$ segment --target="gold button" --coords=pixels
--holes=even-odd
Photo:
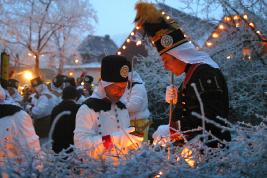
[[[183,102],[181,103],[184,105],[187,103]]]

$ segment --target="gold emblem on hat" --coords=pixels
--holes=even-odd
[[[169,35],[164,35],[161,39],[161,45],[166,48],[172,46],[173,44],[173,38]]]
[[[127,65],[123,65],[120,70],[120,73],[121,77],[125,78],[128,77],[129,67]]]

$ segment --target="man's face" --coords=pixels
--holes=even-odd
[[[164,64],[164,68],[169,71],[170,71],[176,75],[177,76],[181,75],[184,72],[186,65],[187,64],[179,60],[168,54],[164,53],[162,56],[161,54],[161,58]]]
[[[41,93],[43,87],[41,83],[40,85],[33,87],[34,91],[38,94],[42,94]]]
[[[106,92],[106,96],[113,102],[118,102],[121,97],[124,93],[127,86],[127,82],[121,82],[117,83],[114,83],[104,88],[105,92]]]
[[[91,90],[91,83],[85,82],[84,83],[84,88],[88,90]]]
[[[11,87],[7,87],[7,89],[10,95],[11,96],[15,94],[15,88]]]

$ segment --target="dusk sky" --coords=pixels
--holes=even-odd
[[[134,27],[133,21],[135,17],[135,13],[136,13],[134,8],[137,1],[138,0],[92,0],[90,1],[97,13],[98,19],[98,23],[96,24],[95,35],[98,35],[103,36],[107,34],[109,34],[113,40],[118,44],[116,45],[120,45],[124,39],[131,31]],[[178,0],[166,0],[165,3],[170,6],[178,9],[182,7],[181,2],[180,4]]]

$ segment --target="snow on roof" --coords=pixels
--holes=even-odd
[[[93,63],[89,63],[77,65],[64,65],[64,69],[75,69],[84,68],[82,69],[87,68],[100,68],[101,66],[101,64],[97,62],[91,62]]]

